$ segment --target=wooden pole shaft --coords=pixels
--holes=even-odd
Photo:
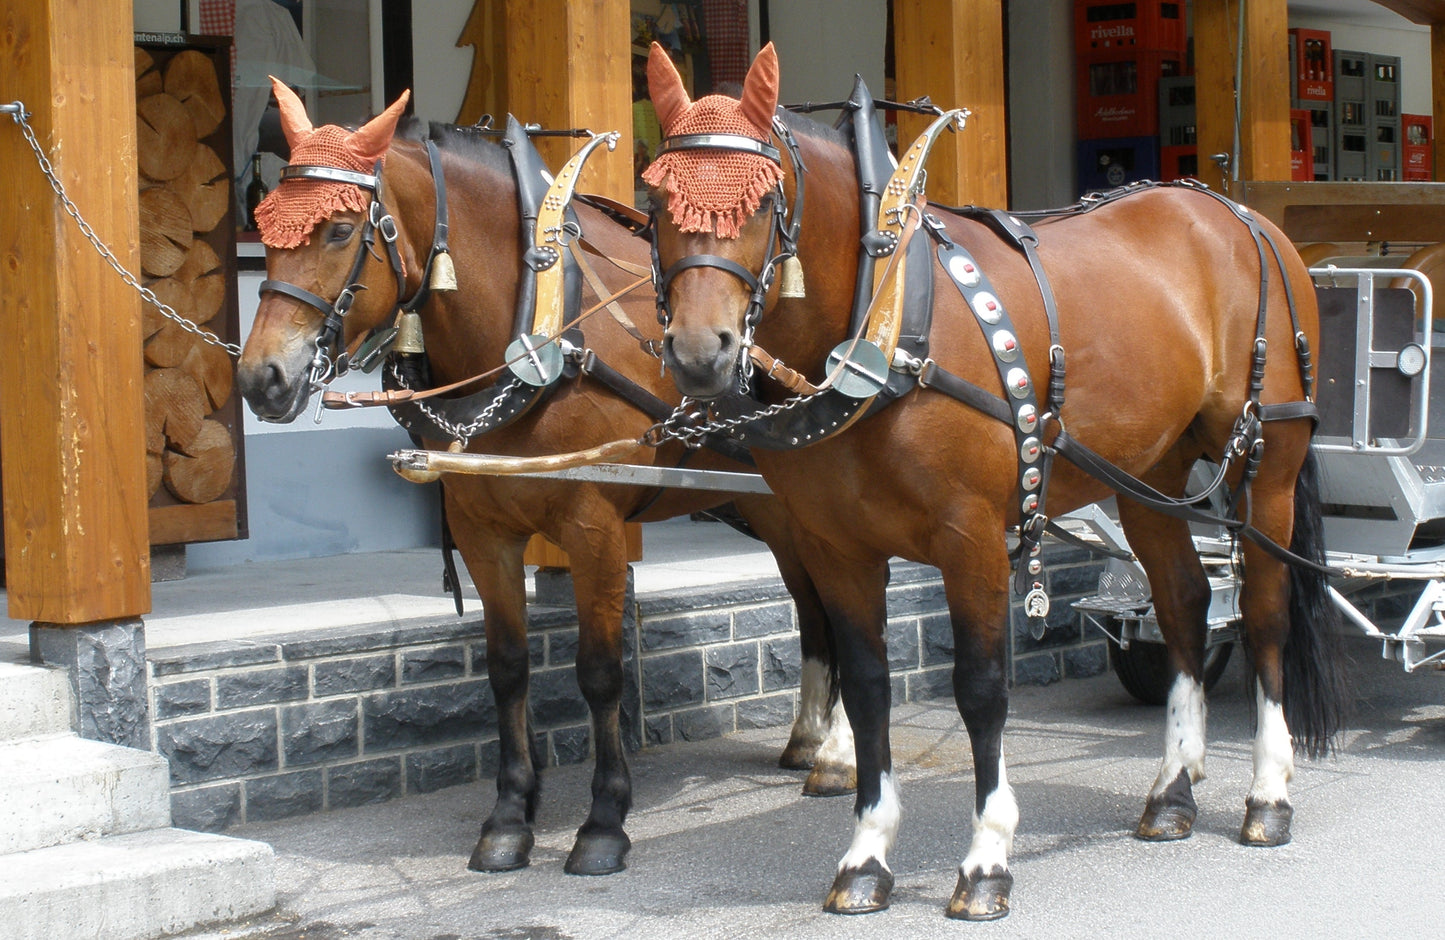
[[[63,211],[17,126],[0,128],[0,311],[0,420],[8,606],[12,618],[67,624],[131,617],[150,611],[150,595],[139,296],[110,269]],[[31,110],[30,122],[71,197],[123,266],[138,272],[139,258],[132,5],[128,0],[9,0],[0,34],[0,87]]]

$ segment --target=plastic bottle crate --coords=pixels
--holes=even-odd
[[[1401,146],[1402,164],[1402,179],[1408,181],[1429,181],[1433,179],[1433,117],[1428,115],[1401,114],[1401,121],[1403,134]]]
[[[1187,48],[1185,4],[1182,0],[1137,0],[1122,2],[1115,0],[1075,0],[1075,33],[1076,59],[1081,62],[1099,54],[1112,55],[1122,51],[1175,52],[1182,59]]]
[[[1159,81],[1159,116],[1161,148],[1193,146],[1196,142],[1195,80],[1193,76],[1162,77]]]
[[[1080,193],[1116,188],[1129,182],[1160,178],[1160,149],[1157,136],[1081,140],[1078,144],[1078,182]]]
[[[1334,72],[1332,62],[1331,33],[1322,30],[1290,29],[1288,33],[1290,44],[1290,67],[1291,99],[1316,103],[1331,101],[1334,96]]]
[[[1183,75],[1184,59],[1179,53],[1133,52],[1078,62],[1076,68],[1078,137],[1082,140],[1104,138],[1152,136],[1160,133],[1159,114],[1160,79]]]

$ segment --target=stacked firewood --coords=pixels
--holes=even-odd
[[[141,47],[134,51],[137,81],[137,147],[142,268],[148,288],[185,319],[214,331],[228,296],[226,269],[213,244],[229,245],[231,236],[222,229],[231,220],[232,186],[227,161],[213,147],[229,111],[211,57],[191,48],[160,60]],[[144,336],[147,468],[153,503],[162,484],[173,498],[187,504],[208,503],[221,497],[231,486],[237,458],[231,430],[215,414],[232,396],[233,367],[227,352],[145,305]]]

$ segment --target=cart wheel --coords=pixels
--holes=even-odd
[[[1110,646],[1111,663],[1123,687],[1134,697],[1144,704],[1161,706],[1167,703],[1169,691],[1174,681],[1174,672],[1169,666],[1166,647],[1162,644],[1135,641],[1126,650]],[[1234,644],[1230,642],[1211,646],[1205,651],[1204,674],[1205,691],[1210,691],[1222,676],[1228,664]]]

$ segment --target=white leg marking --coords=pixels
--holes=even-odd
[[[1267,699],[1261,686],[1256,681],[1257,715],[1257,729],[1254,744],[1254,779],[1247,798],[1250,803],[1271,803],[1288,802],[1287,784],[1292,778],[1294,770],[1292,740],[1285,721],[1281,704]]]
[[[998,787],[986,797],[982,815],[974,813],[972,840],[969,851],[959,868],[966,877],[1006,872],[1014,834],[1019,818],[1019,811],[1015,796],[1008,783],[1004,759],[1001,754],[998,767],[999,780]]]
[[[892,772],[885,772],[880,777],[880,797],[876,804],[863,810],[856,824],[854,837],[849,849],[839,863],[839,871],[861,868],[869,859],[876,859],[888,871],[886,855],[895,840],[901,817],[901,807],[898,788]]]
[[[827,664],[821,660],[805,658],[801,667],[799,712],[791,733],[791,741],[800,744],[812,744],[822,741],[827,731],[827,709],[829,690],[829,672]]]
[[[1182,673],[1177,676],[1169,695],[1167,706],[1165,751],[1161,768],[1150,797],[1162,794],[1177,778],[1181,770],[1188,770],[1191,782],[1197,782],[1205,778],[1205,730],[1207,710],[1203,685]]]
[[[816,755],[816,763],[820,765],[854,768],[856,764],[856,754],[851,726],[847,719],[845,710],[840,702],[836,703],[829,716],[829,724],[827,734]]]

